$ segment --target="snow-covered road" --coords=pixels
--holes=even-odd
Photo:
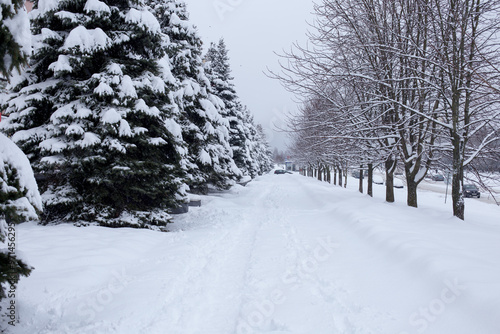
[[[236,187],[229,192],[203,196],[203,206],[177,218],[169,234],[140,230],[65,226],[46,227],[28,224],[19,227],[18,246],[36,269],[29,278],[21,280],[17,300],[20,322],[12,329],[12,333],[109,333],[126,334],[146,333],[185,334],[282,333],[403,334],[424,333],[447,334],[498,334],[500,327],[500,246],[499,207],[478,202],[468,206],[469,219],[465,224],[453,219],[448,210],[435,204],[439,195],[427,192],[421,194],[422,207],[418,210],[359,194],[354,190],[340,188],[298,175],[271,175],[261,177],[244,188]]]

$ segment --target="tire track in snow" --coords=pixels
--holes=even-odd
[[[332,276],[324,274],[335,258],[338,245],[334,243],[332,236],[324,235],[321,226],[335,224],[334,219],[325,222],[325,212],[329,210],[328,201],[332,197],[325,194],[313,192],[309,187],[297,178],[294,183],[277,180],[274,189],[266,200],[267,206],[266,211],[262,213],[266,218],[267,224],[263,224],[257,234],[251,264],[247,276],[245,296],[235,333],[317,333],[369,334],[374,332],[362,325],[361,318],[379,316],[349,302],[348,292]],[[265,259],[266,255],[279,259],[271,265]]]
[[[238,198],[226,198],[222,200],[226,203],[224,209],[215,209],[209,205],[200,209],[198,214],[190,219],[198,218],[214,222],[206,237],[193,239],[185,250],[191,254],[189,262],[177,265],[182,269],[175,277],[171,277],[159,288],[160,294],[156,302],[159,307],[149,319],[142,324],[141,332],[157,333],[162,332],[185,334],[193,333],[232,333],[241,303],[241,292],[243,288],[244,276],[248,267],[255,240],[255,235],[262,221],[254,218],[253,211],[263,203],[268,191],[263,192],[259,189],[251,204],[247,202],[245,208],[240,204],[227,203],[227,201],[238,201]],[[165,261],[166,266],[170,261]]]
[[[390,322],[394,320],[391,314],[380,312],[356,303],[357,298],[353,298],[352,291],[347,286],[338,275],[334,275],[332,281],[332,274],[331,270],[318,271],[311,276],[312,285],[311,290],[318,298],[322,298],[326,303],[325,309],[332,315],[335,329],[333,332],[326,329],[320,333],[365,334],[386,334],[385,330],[380,328],[378,324]],[[344,189],[332,187],[325,187],[327,184],[308,179],[295,178],[295,186],[300,188],[303,197],[309,198],[310,211],[305,213],[314,220],[318,232],[327,231],[334,232],[333,238],[341,241],[332,258],[331,263],[325,264],[324,269],[328,269],[330,265],[339,268],[345,268],[345,264],[339,267],[339,262],[343,262],[345,258],[353,259],[353,254],[358,254],[357,247],[366,248],[363,240],[353,239],[353,232],[345,222],[350,222],[343,214],[339,214],[338,209],[346,200]],[[304,224],[296,224],[299,235],[305,233]],[[370,256],[374,250],[369,248],[363,256]],[[349,265],[359,268],[359,263],[354,262]],[[367,280],[370,275],[369,271],[365,273]]]
[[[268,333],[289,332],[290,328],[286,321],[279,320],[288,317],[286,309],[287,305],[295,302],[297,291],[306,288],[315,287],[315,291],[322,293],[327,288],[331,288],[331,284],[327,282],[320,284],[319,280],[314,281],[314,271],[319,262],[326,261],[332,254],[330,239],[305,240],[298,235],[295,225],[298,222],[294,219],[297,210],[302,211],[304,205],[310,205],[318,199],[300,198],[301,206],[296,206],[294,202],[288,203],[292,198],[288,194],[288,189],[282,185],[282,180],[277,180],[276,185],[273,190],[265,200],[266,210],[261,213],[266,222],[258,232],[255,244],[256,248],[252,256],[251,264],[247,276],[245,299],[235,333]],[[333,322],[324,320],[324,325],[336,333],[338,329]],[[271,264],[264,259],[270,256],[278,260]],[[325,315],[324,319],[332,317]],[[325,313],[329,312],[323,308]]]
[[[253,250],[250,256],[249,266],[247,269],[244,284],[243,300],[240,308],[236,326],[232,333],[253,333],[253,327],[264,327],[270,330],[276,329],[277,325],[273,323],[269,317],[274,311],[274,305],[278,296],[273,296],[273,291],[269,291],[277,279],[283,258],[281,253],[277,252],[280,248],[280,239],[275,239],[266,245],[266,237],[274,238],[274,234],[268,234],[269,229],[280,225],[280,222],[283,218],[283,213],[275,209],[282,205],[284,195],[282,188],[278,185],[275,187],[266,189],[262,196],[255,200],[252,206],[253,214],[254,219],[259,220],[260,224],[255,236]],[[268,271],[270,261],[278,271],[272,273]],[[259,272],[259,270],[264,270],[264,272]]]

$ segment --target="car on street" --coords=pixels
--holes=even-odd
[[[384,183],[383,177],[380,175],[373,175],[373,177],[372,181],[374,184],[378,184],[383,185]]]
[[[402,180],[398,178],[394,178],[394,180],[393,184],[394,188],[404,188],[404,185],[403,180]]]
[[[480,192],[478,188],[473,184],[465,184],[463,187],[463,191],[464,197],[468,198],[475,197],[480,198]]]
[[[434,181],[444,181],[444,176],[440,174],[435,174],[431,176],[431,179]]]
[[[275,170],[274,173],[275,174],[285,174],[289,173],[287,174],[292,174],[291,172],[281,169],[277,169],[279,170]]]

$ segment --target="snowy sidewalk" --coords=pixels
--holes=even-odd
[[[439,194],[421,193],[422,208],[415,210],[400,204],[391,204],[305,177],[288,175],[267,175],[227,193],[203,196],[203,206],[179,217],[168,234],[142,230],[63,226],[45,227],[28,224],[20,226],[18,246],[36,269],[29,278],[21,280],[19,288],[20,321],[13,333],[56,333],[179,334],[288,333],[403,334],[424,333],[447,334],[497,334],[500,326],[500,227],[496,225],[500,212],[497,206],[474,202],[468,207],[469,221],[463,223],[451,218],[449,212],[438,205]]]

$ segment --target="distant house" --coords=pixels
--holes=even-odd
[[[296,166],[296,165],[292,160],[291,162],[290,157],[287,157],[286,161],[285,159],[285,169],[288,171],[297,171]]]

